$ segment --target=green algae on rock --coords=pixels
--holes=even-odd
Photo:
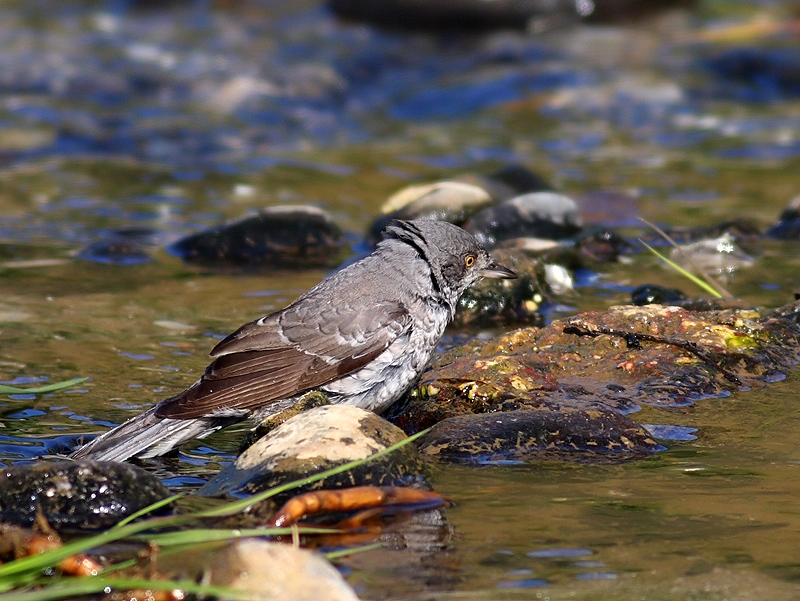
[[[391,420],[410,433],[438,425],[421,443],[427,457],[465,461],[474,450],[476,462],[503,457],[519,460],[541,457],[588,458],[587,453],[626,458],[651,453],[660,447],[629,417],[642,403],[664,408],[686,406],[705,397],[722,397],[779,379],[797,362],[800,336],[800,302],[766,314],[750,309],[730,309],[702,312],[658,305],[613,307],[607,311],[586,313],[555,322],[544,328],[523,328],[486,342],[472,341],[445,353],[423,377],[411,395],[391,412]],[[518,412],[515,419],[508,419],[497,412]],[[442,420],[458,420],[458,428]],[[453,433],[465,432],[460,442]],[[492,415],[480,419],[475,414]]]

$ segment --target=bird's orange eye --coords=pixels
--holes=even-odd
[[[465,259],[465,267],[470,268],[474,265],[475,261],[475,257],[472,255],[468,255]]]

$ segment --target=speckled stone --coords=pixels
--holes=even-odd
[[[288,420],[251,446],[237,458],[236,462],[225,469],[202,488],[199,493],[206,496],[231,495],[238,496],[249,495],[357,460],[366,458],[404,439],[406,435],[403,431],[370,411],[347,405],[329,405],[311,409]],[[340,488],[365,485],[388,486],[409,484],[420,476],[423,468],[423,462],[413,444],[408,444],[390,454],[369,462],[358,468],[330,477],[306,487],[293,489],[289,495],[321,488]]]

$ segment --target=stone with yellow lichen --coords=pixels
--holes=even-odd
[[[443,460],[529,460],[539,458],[620,459],[645,456],[660,447],[632,417],[642,405],[672,409],[662,417],[664,422],[679,425],[682,417],[675,410],[711,397],[725,397],[739,390],[768,384],[794,368],[800,358],[800,301],[764,315],[749,308],[700,311],[658,305],[613,307],[605,311],[586,313],[555,322],[543,328],[522,328],[485,341],[470,341],[443,354],[423,376],[416,390],[402,403],[391,410],[390,419],[409,433],[436,426],[424,439],[423,450],[427,457]]]

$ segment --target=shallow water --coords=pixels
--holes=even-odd
[[[6,3],[0,17],[0,380],[91,378],[74,391],[1,398],[0,462],[12,463],[64,451],[70,436],[100,431],[192,383],[203,370],[214,341],[250,319],[281,307],[326,275],[321,271],[253,275],[207,274],[183,265],[162,248],[181,235],[262,206],[291,202],[314,203],[331,211],[355,244],[384,199],[404,185],[520,162],[551,180],[560,191],[579,197],[606,188],[630,193],[623,200],[583,196],[586,220],[631,228],[639,215],[666,225],[703,225],[746,216],[765,229],[800,190],[800,94],[797,87],[796,35],[780,29],[799,17],[791,2],[702,2],[692,11],[654,15],[634,25],[579,25],[535,36],[512,31],[468,36],[388,32],[338,22],[311,1],[279,3],[189,4],[149,10],[118,2]],[[429,553],[389,549],[344,560],[348,577],[366,599],[791,599],[800,596],[800,505],[797,373],[784,381],[672,411],[645,409],[634,417],[645,423],[697,428],[696,440],[667,441],[668,450],[647,461],[611,466],[571,464],[434,468],[432,483],[457,504],[445,512],[446,526],[434,528],[445,549]],[[732,293],[762,307],[788,303],[800,286],[796,244],[768,241],[747,248],[757,262],[726,276]],[[650,281],[690,290],[689,284],[640,253],[627,262],[585,273],[577,294],[558,299],[563,314],[628,302],[632,287]],[[169,485],[196,486],[233,457],[243,425],[186,448]],[[80,250],[119,228],[136,228],[152,261],[130,265],[109,265],[75,258]],[[731,75],[728,58],[744,51],[763,67]]]

